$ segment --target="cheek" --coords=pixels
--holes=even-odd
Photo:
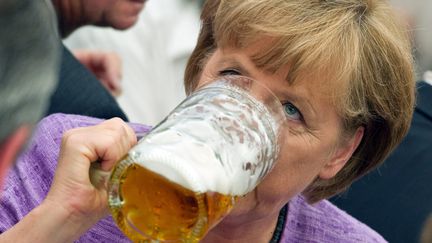
[[[144,6],[144,2],[126,1],[118,1],[110,7],[107,11],[107,21],[115,28],[121,29],[125,29],[130,27],[137,22],[139,15],[142,10]]]
[[[265,197],[272,198],[269,200],[276,200],[279,198],[283,198],[283,200],[287,201],[294,196],[302,192],[318,175],[328,158],[328,146],[322,143],[316,138],[306,143],[305,140],[293,138],[286,142],[282,149],[278,159],[272,171],[268,174],[259,187],[259,192]]]
[[[144,2],[136,1],[122,0],[124,1],[117,1],[112,7],[112,11],[111,9],[112,14],[114,14],[118,16],[126,16],[133,17],[133,16],[137,17],[140,13],[144,7]]]
[[[201,71],[197,76],[196,83],[196,87],[199,87],[211,82],[217,79],[219,70],[218,60],[220,60],[220,54],[216,49],[215,51],[211,51],[207,54],[208,56],[199,62],[202,62],[202,67]]]
[[[115,0],[101,0],[97,1],[91,0],[87,0],[85,1],[84,1],[86,5],[83,6],[85,9],[94,13],[98,13],[103,15],[105,13],[106,14],[117,4]]]
[[[198,76],[195,88],[196,89],[209,83],[210,83],[216,79],[218,78],[211,72],[210,72],[208,68],[205,68]]]
[[[281,154],[273,169],[266,177],[260,186],[268,188],[264,191],[270,192],[277,197],[283,197],[287,199],[287,200],[292,197],[304,190],[307,186],[315,177],[316,173],[312,170],[309,170],[307,165],[310,161],[311,158],[307,158],[307,156],[302,156],[298,149],[296,152],[286,153]]]

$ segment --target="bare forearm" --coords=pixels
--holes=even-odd
[[[111,170],[115,163],[123,157],[137,141],[135,131],[119,118],[114,118],[103,122],[95,126],[77,128],[64,132],[55,176],[50,189],[44,201],[7,232],[0,235],[0,242],[29,242],[44,243],[71,242],[77,239],[102,218],[108,214],[107,204],[108,200],[108,192],[102,187],[97,189],[91,184],[89,176],[89,169],[92,162],[99,160],[104,164],[100,165],[107,170]]]
[[[0,242],[36,242],[34,243],[42,242],[46,243],[67,242],[72,242],[78,238],[92,226],[93,222],[88,222],[88,220],[78,218],[59,205],[51,204],[49,202],[45,202],[33,210],[25,217],[13,227],[9,230],[0,235]]]

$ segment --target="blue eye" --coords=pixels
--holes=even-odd
[[[227,69],[219,71],[219,75],[223,76],[234,75],[242,75],[241,72],[235,69]]]
[[[291,103],[287,102],[288,103],[283,104],[284,110],[286,114],[287,117],[292,120],[301,120],[302,118],[302,116],[299,110]]]

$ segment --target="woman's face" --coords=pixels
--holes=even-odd
[[[242,75],[257,80],[268,87],[280,100],[284,107],[287,121],[287,128],[284,134],[285,141],[281,149],[281,153],[274,168],[255,190],[239,200],[231,214],[224,220],[242,220],[242,215],[249,217],[251,212],[258,218],[278,213],[279,209],[293,197],[303,191],[315,178],[320,177],[324,179],[333,177],[351,156],[358,143],[352,139],[345,142],[340,141],[342,132],[341,121],[331,100],[327,94],[328,88],[324,87],[320,80],[304,79],[291,85],[285,80],[290,70],[289,66],[283,67],[275,73],[269,73],[256,67],[251,60],[255,50],[259,50],[259,44],[242,50],[233,48],[217,49],[209,58],[203,68],[199,81],[198,86],[225,75]]]

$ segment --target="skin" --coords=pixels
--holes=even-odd
[[[331,178],[343,167],[357,147],[363,137],[363,128],[359,128],[349,139],[342,139],[341,119],[318,79],[304,79],[290,86],[285,79],[290,70],[288,65],[273,73],[269,73],[255,67],[250,58],[261,47],[257,45],[243,50],[228,48],[216,50],[209,58],[200,77],[199,85],[202,85],[223,75],[240,74],[258,80],[274,92],[286,109],[287,113],[285,132],[286,141],[282,146],[281,153],[275,167],[256,189],[239,200],[232,212],[210,231],[202,242],[268,242],[272,235],[280,208],[296,195],[300,193],[317,177],[324,179]],[[0,236],[0,242],[70,242],[76,239],[101,218],[107,215],[107,192],[103,189],[97,189],[90,183],[88,171],[91,163],[99,159],[102,163],[102,168],[107,171],[136,143],[136,137],[131,128],[119,119],[112,119],[95,126],[70,130],[64,136],[56,174],[51,188],[44,202],[33,210],[22,220],[9,230]]]
[[[116,97],[120,95],[122,91],[121,78],[122,80],[122,61],[119,55],[114,52],[110,52],[87,50],[74,50],[73,52],[74,56],[100,80],[102,84],[112,95]]]
[[[54,6],[58,15],[60,32],[63,38],[65,38],[78,28],[87,25],[93,25],[111,27],[115,29],[124,30],[133,26],[137,21],[140,13],[144,7],[146,0],[51,0]],[[120,95],[122,90],[121,85],[121,78],[122,70],[120,58],[114,53],[108,52],[82,50],[74,51],[75,57],[91,71],[96,76],[112,95],[116,97]]]
[[[66,132],[63,136],[58,164],[52,185],[45,200],[9,230],[0,235],[0,242],[72,242],[77,239],[99,220],[108,214],[107,206],[108,194],[105,188],[97,188],[92,185],[89,178],[89,172],[90,164],[97,160],[101,161],[103,170],[109,171],[114,165],[136,142],[136,137],[133,130],[119,118],[114,118],[95,126],[73,129]]]
[[[14,132],[0,144],[0,194],[2,190],[3,181],[6,177],[7,172],[15,160],[16,157],[20,151],[23,145],[27,139],[31,131],[31,125],[22,125]]]
[[[108,214],[107,205],[107,191],[103,188],[96,188],[90,183],[89,174],[90,163],[97,160],[102,161],[102,169],[109,171],[113,166],[136,142],[136,137],[132,129],[119,119],[111,119],[96,126],[71,130],[64,135],[56,174],[51,188],[45,200],[8,231],[0,234],[0,242],[72,242],[85,232],[100,219]],[[60,20],[60,27],[63,38],[80,26],[91,24],[102,26],[110,26],[117,29],[125,29],[131,27],[137,20],[146,0],[52,0]],[[23,125],[0,143],[0,185],[6,174],[7,169],[11,165],[31,131],[31,126]],[[87,56],[83,57],[91,67],[97,70],[118,68],[110,73],[105,70],[111,79],[120,79],[121,73],[121,64],[117,58],[106,54],[91,55]],[[112,91],[120,92],[120,87],[114,86]]]
[[[52,0],[54,6],[59,16],[60,28],[62,36],[65,37],[81,26],[87,25],[108,26],[117,29],[123,30],[132,26],[137,22],[139,14],[144,7],[146,0]]]
[[[231,48],[218,48],[209,58],[203,69],[198,86],[202,85],[221,76],[234,74],[246,76],[259,81],[270,89],[280,99],[286,110],[286,121],[284,135],[286,140],[282,147],[280,155],[275,167],[259,185],[256,189],[239,200],[232,212],[207,234],[203,242],[268,242],[272,236],[280,209],[292,198],[303,191],[318,177],[328,179],[334,176],[344,166],[359,144],[363,135],[363,128],[359,128],[349,139],[341,140],[342,131],[341,120],[332,102],[328,97],[319,79],[307,78],[290,85],[285,79],[290,70],[288,65],[282,68],[275,73],[269,73],[259,69],[253,64],[250,57],[254,55],[254,51],[260,49],[260,45],[254,45],[246,49],[242,50]]]

